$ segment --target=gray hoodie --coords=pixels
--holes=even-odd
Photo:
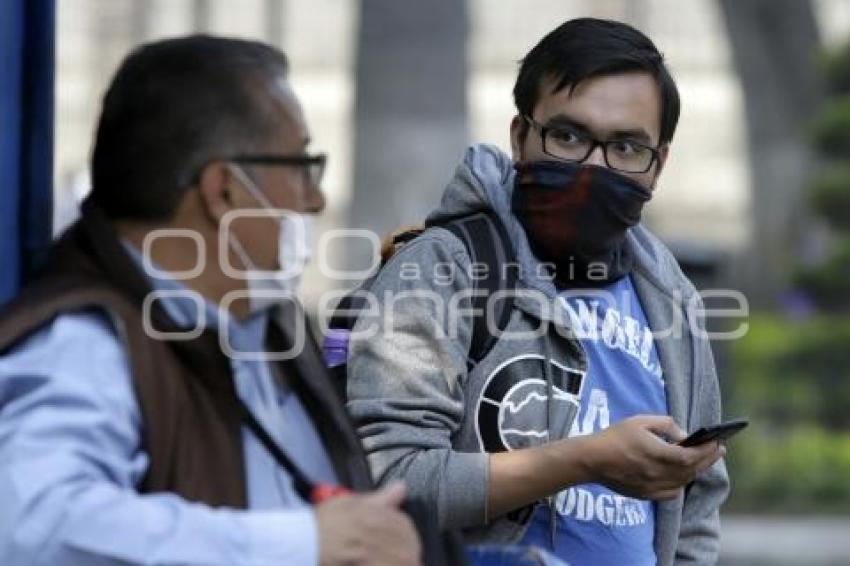
[[[558,302],[555,288],[531,250],[526,237],[510,207],[514,171],[510,157],[490,145],[471,146],[444,193],[440,206],[428,218],[429,225],[489,208],[502,219],[516,248],[519,280],[511,316],[503,336],[484,359],[470,368],[467,363],[473,319],[467,298],[478,272],[461,241],[448,231],[435,225],[393,255],[370,287],[375,300],[358,320],[350,344],[348,371],[349,406],[378,482],[403,478],[411,494],[427,503],[445,528],[461,528],[470,542],[516,542],[524,535],[530,513],[487,519],[489,452],[521,448],[567,437],[576,413],[587,360]],[[669,413],[686,432],[721,421],[719,389],[709,341],[698,331],[700,299],[668,250],[641,225],[630,230],[626,241],[635,259],[633,283],[652,329],[663,370]],[[699,476],[682,496],[657,505],[655,548],[659,563],[715,563],[719,552],[719,508],[730,489],[724,464],[721,460]]]

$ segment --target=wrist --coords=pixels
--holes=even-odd
[[[562,472],[558,475],[566,481],[560,489],[579,484],[592,483],[597,476],[596,472],[598,459],[598,434],[589,436],[579,436],[566,439],[548,445],[551,449],[552,457],[556,460],[551,464]]]

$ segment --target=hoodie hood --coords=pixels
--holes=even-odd
[[[503,223],[515,247],[516,259],[521,267],[519,275],[520,281],[527,286],[554,298],[557,292],[553,283],[547,279],[536,277],[536,273],[544,273],[541,263],[532,252],[525,231],[512,212],[511,205],[515,174],[511,157],[493,145],[477,144],[468,148],[443,194],[440,204],[426,219],[426,226],[442,224],[451,219],[487,210],[493,211]]]
[[[545,273],[540,261],[533,253],[524,230],[512,211],[511,203],[514,187],[515,171],[511,157],[492,144],[475,144],[468,148],[443,194],[439,205],[426,219],[426,226],[438,225],[455,218],[490,209],[502,220],[515,246],[516,258],[521,267],[519,280],[526,286],[553,298],[557,296],[557,291],[552,281],[547,278],[536,277],[538,273]],[[626,245],[635,259],[635,270],[663,293],[679,299],[688,297],[693,291],[669,250],[641,224],[627,230]]]

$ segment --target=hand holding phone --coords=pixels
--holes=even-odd
[[[712,441],[718,441],[727,440],[748,426],[748,421],[745,419],[736,419],[715,425],[700,428],[683,440],[678,443],[681,447],[690,447],[700,445]]]

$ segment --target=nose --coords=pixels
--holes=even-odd
[[[319,214],[325,209],[326,203],[326,199],[321,186],[308,183],[309,187],[308,188],[306,207],[307,211],[312,214]]]
[[[604,146],[598,143],[592,150],[590,154],[585,161],[585,164],[601,166],[607,166],[604,155]]]

